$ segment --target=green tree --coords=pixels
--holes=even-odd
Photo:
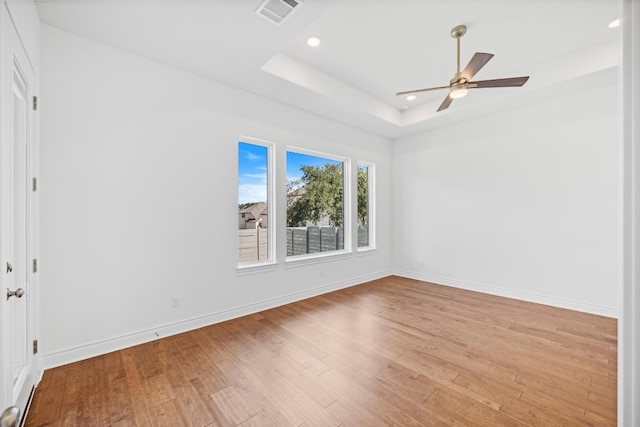
[[[357,172],[357,192],[358,210],[358,214],[357,218],[359,227],[366,228],[368,227],[368,204],[369,200],[368,189],[368,168],[358,167]]]
[[[327,218],[331,226],[341,227],[344,221],[343,196],[343,188],[344,184],[342,164],[327,164],[320,166],[301,166],[303,177],[293,182],[287,182],[288,201],[287,206],[287,226],[292,227],[304,226],[309,222],[317,224],[322,218]],[[358,225],[366,226],[368,216],[367,207],[368,198],[367,173],[358,167],[357,193],[358,201]]]
[[[342,164],[327,164],[320,166],[302,166],[300,171],[304,174],[298,183],[302,186],[298,190],[301,194],[295,195],[287,210],[287,227],[305,226],[308,221],[317,224],[324,217],[328,218],[330,225],[340,227],[343,223],[343,183]]]

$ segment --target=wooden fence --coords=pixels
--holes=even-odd
[[[325,227],[312,226],[308,227],[287,227],[287,256],[291,256],[330,251],[339,250],[344,249],[344,231],[342,227]]]
[[[358,248],[363,247],[368,247],[369,245],[369,235],[368,228],[358,228]]]
[[[289,227],[286,229],[287,239],[287,256],[291,256],[338,250],[344,249],[344,231],[342,227],[327,227],[311,226],[309,227]],[[268,253],[267,236],[267,228],[260,228],[258,229],[246,229],[239,230],[239,257],[241,262],[263,261],[267,259]],[[360,228],[358,231],[358,247],[364,247],[368,246],[369,242],[368,230]]]
[[[239,262],[247,262],[264,261],[268,259],[268,234],[266,228],[250,229],[242,229],[238,230],[239,234]]]

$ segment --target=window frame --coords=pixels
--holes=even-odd
[[[239,155],[239,144],[242,143],[259,146],[266,148],[267,154],[267,169],[266,173],[267,177],[267,249],[268,255],[266,260],[249,261],[245,262],[240,262],[239,239],[239,235],[236,241],[236,254],[237,264],[236,269],[238,273],[267,271],[277,267],[277,250],[276,239],[277,241],[276,218],[275,186],[276,180],[276,146],[275,142],[243,135],[239,135],[236,139],[237,148],[236,153],[236,163],[238,167],[236,175],[236,189],[239,190],[240,184]],[[238,198],[236,208],[240,202]]]
[[[352,200],[351,175],[351,166],[352,162],[351,158],[288,145],[285,148],[285,177],[287,168],[286,157],[289,152],[321,158],[341,162],[343,166],[342,174],[343,178],[343,249],[331,251],[297,255],[285,255],[285,264],[291,265],[296,264],[306,264],[319,262],[323,259],[342,257],[353,252],[352,247],[352,210],[350,200]],[[286,211],[286,199],[285,202],[285,213]],[[284,197],[287,197],[286,190]],[[284,229],[286,230],[286,220]]]

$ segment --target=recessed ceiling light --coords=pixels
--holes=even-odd
[[[320,45],[321,41],[317,36],[312,36],[308,38],[307,39],[307,44],[312,47],[316,47]]]
[[[415,100],[418,97],[415,95],[409,95],[405,98],[409,101]]]
[[[616,28],[620,26],[620,19],[618,18],[616,18],[608,24],[608,27],[611,28]]]

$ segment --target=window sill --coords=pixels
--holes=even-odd
[[[364,248],[359,248],[356,252],[358,256],[362,256],[371,255],[378,251],[376,247],[362,247]]]
[[[322,253],[310,255],[303,255],[288,257],[285,263],[285,268],[294,268],[309,265],[327,262],[336,260],[345,259],[350,259],[353,255],[352,251],[337,251],[329,253]]]
[[[236,267],[236,275],[240,276],[252,274],[255,274],[272,271],[276,271],[279,267],[277,263],[273,262],[269,262],[267,263],[259,263],[242,265]]]

